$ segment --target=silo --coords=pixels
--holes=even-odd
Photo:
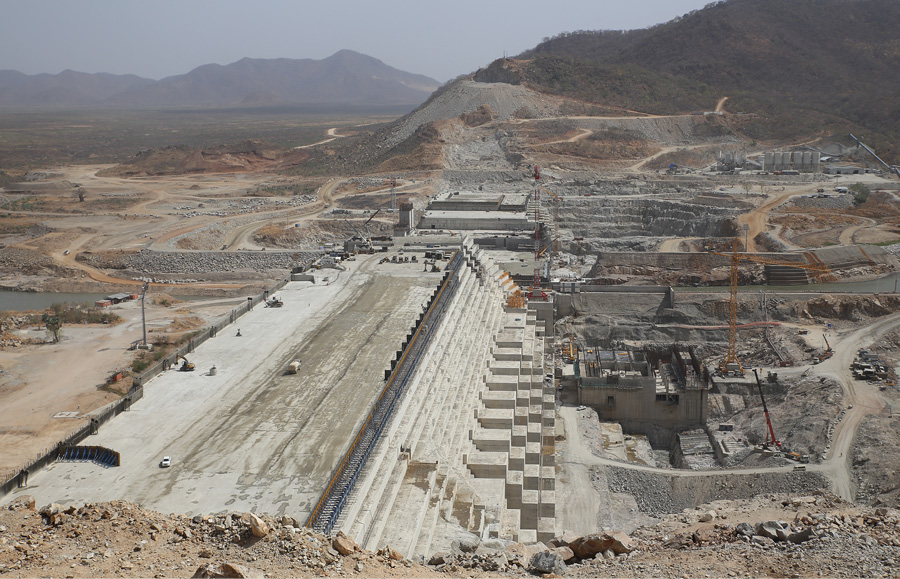
[[[811,165],[812,153],[806,150],[803,155],[802,167],[804,171],[810,171],[813,169]]]
[[[768,171],[772,171],[773,169],[774,154],[771,152],[767,152],[765,153],[763,170]]]
[[[772,170],[778,171],[783,169],[782,158],[783,156],[781,152],[775,152],[774,155]]]
[[[794,168],[798,169],[802,166],[803,160],[803,152],[797,151],[793,153],[793,162]]]
[[[811,167],[813,171],[818,172],[820,163],[820,156],[821,156],[820,152],[816,151],[817,152],[812,152],[812,157],[811,161],[812,167]]]

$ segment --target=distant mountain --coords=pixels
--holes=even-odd
[[[372,57],[348,50],[342,50],[323,60],[301,59],[244,59],[225,66],[214,64],[201,66],[186,74],[169,77],[156,81],[128,75],[88,74],[68,71],[55,75],[39,75],[29,76],[13,71],[0,71],[0,104],[32,104],[65,105],[100,104],[125,107],[190,106],[269,106],[327,104],[376,106],[391,105],[419,105],[441,84],[432,78],[397,70]]]
[[[136,88],[110,98],[109,104],[133,106],[218,106],[235,105],[260,100],[293,104],[416,105],[424,101],[440,83],[428,77],[404,72],[389,66],[377,59],[348,50],[343,50],[323,60],[300,59],[244,59],[226,66],[211,64],[199,67],[186,74],[165,78],[154,84]]]
[[[72,106],[100,103],[117,94],[133,89],[150,85],[156,81],[132,75],[116,75],[104,73],[90,74],[67,70],[55,75],[46,74],[28,75],[12,70],[0,70],[0,104],[9,105]]]
[[[540,89],[581,98],[630,95],[639,98],[639,105],[652,112],[672,112],[673,106],[712,109],[717,98],[728,96],[727,110],[759,113],[761,120],[748,127],[752,136],[786,138],[828,130],[832,126],[861,128],[900,158],[900,44],[897,39],[900,28],[900,2],[892,0],[722,0],[650,29],[564,33],[518,56],[532,61],[523,73],[528,83]]]

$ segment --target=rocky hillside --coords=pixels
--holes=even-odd
[[[684,112],[693,109],[712,110],[718,97],[729,96],[728,110],[758,113],[761,119],[749,128],[751,136],[785,138],[859,130],[890,159],[900,160],[900,75],[900,53],[896,40],[900,17],[900,4],[892,0],[730,0],[711,3],[704,8],[649,29],[626,31],[583,31],[561,34],[520,55],[524,59],[533,59],[526,71],[530,84],[554,92],[606,103],[607,96],[625,98],[651,112],[670,112],[674,102]]]
[[[225,513],[203,516],[163,515],[123,501],[76,506],[46,505],[37,510],[33,497],[21,495],[0,512],[0,576],[137,577],[285,577],[308,576],[379,577],[521,577],[530,575],[588,577],[734,576],[738,575],[812,577],[896,576],[900,567],[895,553],[900,545],[900,512],[891,508],[857,509],[834,497],[821,494],[810,496],[765,495],[748,501],[719,501],[664,518],[654,526],[639,529],[631,536],[613,530],[580,537],[566,533],[547,544],[528,545],[490,540],[455,543],[451,551],[432,554],[428,560],[410,561],[388,546],[376,552],[365,551],[346,535],[326,536],[309,530],[289,517],[272,518],[251,513]]]

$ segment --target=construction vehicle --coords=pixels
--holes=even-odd
[[[826,348],[824,352],[813,358],[813,363],[816,364],[820,363],[832,357],[834,353],[826,337],[823,334],[823,338],[825,342]]]
[[[297,374],[301,366],[301,361],[298,359],[296,359],[290,363],[287,368],[286,373],[289,374]]]
[[[195,371],[195,364],[188,361],[188,360],[185,356],[178,354],[176,357],[176,364],[179,359],[182,360],[182,363],[178,370],[184,372]]]
[[[283,302],[277,297],[273,296],[265,301],[265,307],[275,308],[276,307],[283,307]]]
[[[857,138],[853,134],[849,134],[850,138],[851,138],[855,141],[864,149],[869,153],[882,165],[890,172],[900,178],[900,167],[894,165],[890,165],[881,159],[876,153]]]
[[[772,424],[764,397],[760,380],[756,368],[753,371],[759,391],[762,402],[768,430],[765,443],[762,446],[767,449],[771,446],[775,446],[777,449],[781,449],[783,443],[777,439],[775,435],[774,429]]]
[[[738,252],[740,242],[738,238],[733,239],[733,249],[731,254],[715,251],[707,251],[711,254],[731,258],[730,279],[729,324],[729,343],[727,355],[720,364],[718,370],[725,375],[732,375],[743,376],[744,372],[743,367],[737,358],[736,349],[737,317],[738,303],[737,296],[738,268],[741,260],[770,265],[778,265],[794,267],[812,271],[818,280],[831,273],[825,264],[813,264],[798,262],[792,262],[768,258],[752,254]]]

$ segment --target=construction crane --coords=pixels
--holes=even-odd
[[[731,254],[713,251],[707,253],[731,258],[730,279],[729,325],[729,340],[728,353],[720,364],[719,369],[724,375],[729,373],[743,375],[744,371],[736,355],[736,334],[738,302],[737,297],[738,266],[741,260],[770,265],[788,266],[813,271],[817,279],[830,273],[828,268],[823,264],[811,264],[800,262],[792,262],[774,259],[752,254],[738,252],[739,242],[738,238],[733,239],[733,250]]]
[[[356,233],[359,238],[363,243],[366,253],[374,253],[374,248],[372,243],[368,236],[363,234],[360,230],[355,227],[349,220],[345,219],[344,220]],[[365,222],[368,223],[368,221]]]
[[[540,249],[541,228],[540,213],[540,190],[542,189],[538,182],[541,178],[539,168],[536,164],[533,168],[533,177],[535,182],[534,195],[534,205],[535,209],[534,218],[535,223],[534,238],[534,259],[533,284],[527,295],[528,300],[540,298],[546,302],[548,297],[545,291],[541,288],[540,283],[541,271],[539,260],[542,253]]]
[[[855,141],[864,149],[869,153],[880,163],[889,171],[894,174],[900,179],[900,167],[894,165],[890,165],[881,159],[876,153],[857,138],[853,134],[849,134],[850,138],[851,138]]]
[[[763,393],[760,380],[756,369],[754,367],[753,371],[759,391],[763,406],[765,418],[766,420],[768,431],[766,435],[766,440],[764,444],[764,448],[768,448],[773,445],[779,449],[782,447],[782,442],[776,438],[773,426],[769,414]]]
[[[553,252],[558,254],[559,250],[559,207],[560,199],[556,194],[539,185],[538,186],[540,189],[554,198],[554,213],[553,217],[554,219],[553,244]]]

